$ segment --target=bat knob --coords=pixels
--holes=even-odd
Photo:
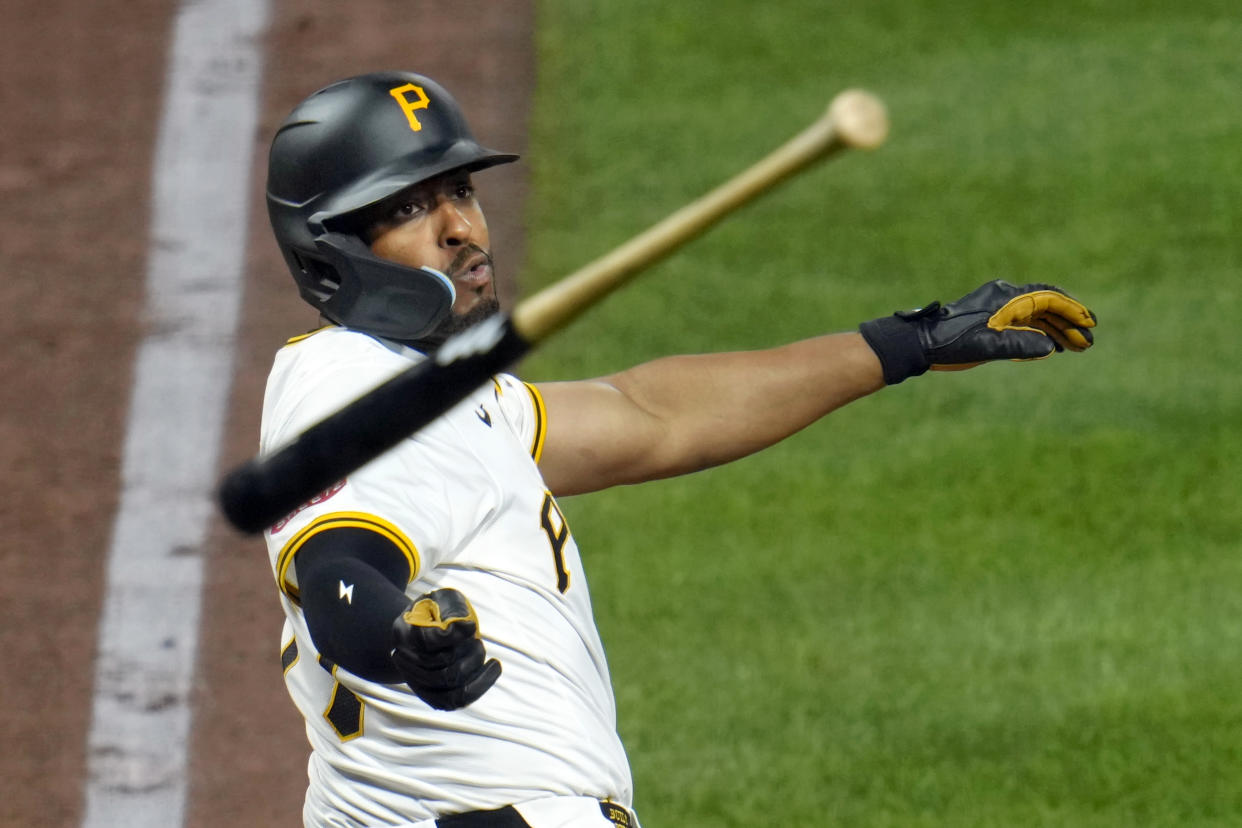
[[[840,141],[850,147],[862,149],[875,149],[887,139],[889,124],[886,108],[879,98],[863,90],[852,89],[842,92],[833,99],[828,110],[828,116]]]

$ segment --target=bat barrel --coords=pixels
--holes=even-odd
[[[889,130],[885,107],[874,95],[860,90],[848,90],[835,97],[827,110],[819,119],[753,165],[618,247],[519,304],[512,315],[516,328],[530,343],[537,343],[551,335],[634,276],[703,233],[730,214],[815,163],[847,148],[872,149],[883,143]]]

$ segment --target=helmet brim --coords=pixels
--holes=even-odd
[[[312,226],[316,222],[324,229],[346,229],[346,225],[355,225],[369,216],[384,202],[413,186],[451,171],[463,169],[473,172],[518,160],[520,155],[500,152],[483,147],[471,141],[461,140],[449,145],[442,153],[430,155],[423,149],[410,158],[399,159],[337,194],[311,217]]]

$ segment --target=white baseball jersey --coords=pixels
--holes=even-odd
[[[492,808],[546,796],[588,796],[631,805],[632,784],[627,759],[616,732],[614,696],[576,544],[536,465],[545,432],[544,408],[536,388],[500,374],[437,421],[334,486],[274,526],[265,534],[286,617],[281,644],[287,689],[304,717],[312,749],[304,814],[308,826],[403,825],[446,813]],[[439,587],[458,588],[474,605],[488,657],[500,660],[503,671],[496,684],[468,708],[438,712],[404,686],[369,682],[319,658],[299,606],[295,553],[310,536],[334,527],[365,527],[388,537],[408,558],[410,598]],[[424,357],[412,349],[341,328],[328,328],[292,341],[278,353],[269,379],[263,413],[261,450],[272,450],[366,391]],[[352,600],[347,583],[340,584],[342,600]]]

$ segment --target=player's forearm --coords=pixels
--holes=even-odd
[[[547,410],[548,430],[540,466],[549,489],[556,495],[580,494],[614,486],[684,474],[734,460],[774,444],[843,405],[884,386],[879,360],[858,333],[844,333],[822,336],[767,350],[661,358],[598,380],[539,385]]]
[[[879,360],[858,334],[844,333],[814,338],[767,350],[666,358],[645,364],[611,378],[613,384],[660,423],[665,432],[660,449],[665,475],[683,473],[734,460],[777,443],[845,404],[884,387]]]
[[[311,638],[322,656],[368,680],[390,683],[401,681],[401,676],[391,660],[393,622],[410,604],[404,593],[378,570],[357,558],[343,557],[317,560],[299,570],[302,607]]]

